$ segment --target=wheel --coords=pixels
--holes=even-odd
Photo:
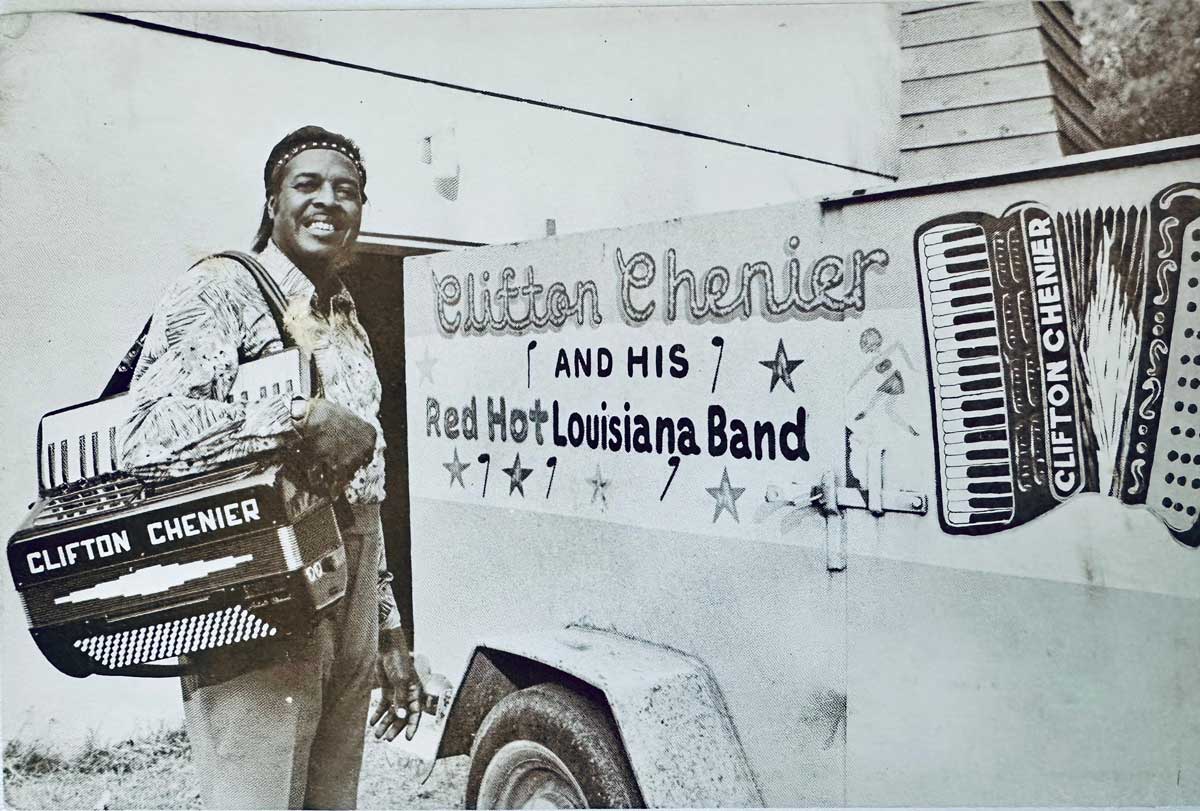
[[[642,807],[642,799],[631,768],[607,712],[595,702],[557,683],[539,684],[510,694],[496,704],[484,719],[473,743],[465,800],[466,808],[619,808]]]

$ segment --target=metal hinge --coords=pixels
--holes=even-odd
[[[878,517],[887,512],[899,512],[924,515],[928,509],[928,497],[921,493],[905,490],[885,490],[883,484],[883,450],[871,452],[868,462],[866,487],[840,486],[833,471],[825,471],[817,484],[811,486],[807,492],[788,496],[775,487],[767,487],[766,498],[767,503],[780,503],[798,507],[816,507],[826,518],[826,544],[827,570],[840,572],[846,568],[847,546],[845,522],[840,520],[842,509],[865,509]]]

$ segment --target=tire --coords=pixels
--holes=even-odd
[[[546,808],[551,807],[632,808],[644,806],[627,758],[605,707],[559,684],[544,683],[511,693],[496,704],[483,720],[474,740],[465,798],[465,808]]]

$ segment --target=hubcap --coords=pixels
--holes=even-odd
[[[539,743],[527,740],[517,740],[507,744],[498,751],[487,766],[481,781],[477,803],[478,808],[540,809],[561,808],[587,808],[587,800],[581,787],[562,760],[551,750]]]

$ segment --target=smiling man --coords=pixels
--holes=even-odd
[[[299,452],[317,487],[342,488],[339,526],[346,547],[348,584],[345,596],[306,638],[268,652],[209,651],[190,656],[183,687],[186,720],[203,801],[210,808],[355,808],[370,691],[377,673],[385,693],[371,720],[377,735],[392,739],[405,726],[408,699],[418,699],[409,648],[396,611],[384,558],[379,506],[384,497],[384,442],[378,416],[381,391],[369,342],[338,272],[351,262],[365,200],[366,170],[358,147],[348,138],[312,125],[289,134],[272,149],[263,172],[266,202],[253,251],[288,300],[282,323],[292,342],[313,356],[319,377],[319,396],[307,398],[273,395],[249,404],[226,401],[240,363],[283,349],[279,325],[251,274],[236,260],[211,256],[181,276],[156,308],[130,391],[134,404],[123,447],[125,468],[150,479],[204,472],[250,458]]]

